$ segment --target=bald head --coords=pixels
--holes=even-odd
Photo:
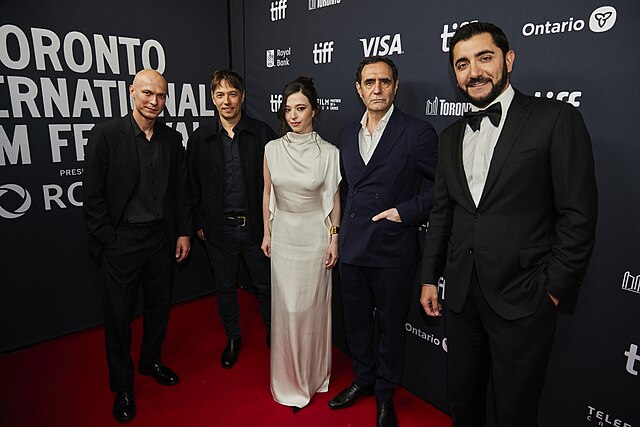
[[[134,117],[142,129],[144,123],[147,125],[153,125],[157,117],[162,111],[166,102],[167,86],[166,80],[159,72],[150,69],[146,69],[138,72],[134,78],[133,84],[129,88],[131,97],[134,99],[134,108],[133,113]]]

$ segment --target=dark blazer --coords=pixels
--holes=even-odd
[[[407,115],[395,107],[376,149],[368,164],[364,164],[359,150],[358,135],[361,125],[358,121],[343,127],[340,137],[340,158],[343,180],[347,192],[340,236],[340,255],[342,263],[372,267],[400,267],[417,262],[417,226],[428,218],[432,202],[432,185],[427,185],[425,190],[419,191],[424,177],[433,183],[437,156],[437,134],[430,124]],[[377,214],[394,206],[398,210],[402,223],[385,220],[374,222],[370,219]]]
[[[85,166],[83,176],[84,209],[86,224],[89,235],[89,252],[94,259],[98,259],[104,246],[117,240],[115,225],[121,220],[125,208],[139,182],[139,163],[130,113],[124,117],[95,125],[89,135],[85,153]],[[156,121],[155,132],[162,147],[162,156],[165,169],[164,182],[164,220],[169,246],[172,251],[178,236],[189,236],[191,229],[191,210],[186,186],[187,182],[187,174],[184,149],[181,134],[161,123]]]
[[[489,304],[496,313],[508,320],[518,319],[533,313],[545,297],[545,290],[559,297],[561,305],[572,306],[575,301],[593,248],[597,211],[597,192],[590,138],[580,113],[568,103],[526,96],[516,91],[493,155],[482,196],[476,209],[468,187],[462,162],[462,142],[466,123],[462,118],[441,133],[434,200],[423,260],[422,283],[436,284],[441,274],[446,279],[445,305],[455,312],[462,310],[466,297],[474,263],[483,292]]]
[[[213,244],[222,240],[224,177],[224,150],[218,138],[218,119],[216,118],[201,125],[190,137],[187,146],[187,159],[189,174],[189,190],[194,210],[194,228],[204,230],[207,240]],[[261,241],[263,236],[262,199],[264,182],[263,168],[264,147],[268,141],[278,138],[275,132],[264,122],[251,118],[243,110],[240,122],[236,127],[236,131],[248,206],[248,220],[252,239],[256,242]]]

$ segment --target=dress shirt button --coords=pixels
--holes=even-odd
[[[474,253],[474,249],[473,248],[469,248],[468,250],[469,254],[473,254]]]
[[[355,218],[356,214],[355,216],[355,213],[351,213],[350,216],[350,218]]]
[[[359,191],[356,189],[354,189],[353,192],[355,194]]]
[[[481,215],[478,213],[475,214],[475,219],[481,219]]]
[[[374,196],[375,199],[379,199],[379,197],[380,197],[378,193],[377,192]]]

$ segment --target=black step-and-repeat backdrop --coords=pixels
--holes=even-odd
[[[213,107],[209,93],[208,76],[213,68],[228,66],[229,57],[226,1],[187,0],[179,4],[165,0],[144,3],[119,0],[102,3],[63,1],[4,2],[0,19],[0,352],[16,348],[102,323],[101,279],[96,268],[88,258],[82,204],[82,177],[85,145],[89,131],[95,123],[124,115],[130,110],[128,87],[138,69],[153,68],[163,73],[169,83],[164,121],[187,137],[202,120],[212,120]],[[181,266],[174,288],[174,302],[212,292],[212,278],[203,248],[196,244],[187,265]]]
[[[340,128],[364,113],[353,84],[356,65],[365,55],[388,55],[400,69],[400,88],[396,103],[404,111],[432,122],[440,131],[469,107],[457,93],[448,61],[448,43],[456,28],[472,20],[493,21],[505,30],[517,54],[512,82],[520,91],[571,103],[581,110],[593,139],[600,193],[600,213],[596,248],[575,314],[561,315],[543,397],[540,425],[640,427],[640,415],[636,402],[640,393],[640,324],[636,318],[640,301],[640,265],[637,247],[640,240],[640,196],[636,163],[640,152],[632,111],[640,97],[637,71],[640,66],[637,25],[640,20],[640,4],[634,0],[601,0],[457,2],[395,0],[263,0],[227,1],[188,0],[179,4],[163,0],[148,6],[119,0],[101,6],[66,1],[3,4],[0,22],[0,352],[13,349],[101,323],[100,278],[86,255],[81,186],[84,152],[88,131],[94,123],[123,115],[129,110],[127,88],[136,70],[146,66],[163,71],[170,84],[165,120],[187,137],[198,124],[214,115],[207,87],[210,70],[231,64],[246,76],[248,112],[274,125],[283,85],[299,75],[314,76],[322,108],[320,134],[335,142]],[[420,312],[417,290],[406,326],[408,353],[404,386],[439,407],[446,409],[444,371],[447,347],[441,321],[427,319]],[[188,263],[180,269],[175,286],[176,301],[212,291],[211,275],[202,248],[196,244]]]
[[[637,70],[640,66],[637,25],[640,20],[640,5],[636,0],[497,1],[334,0],[266,0],[245,2],[245,69],[248,86],[247,111],[275,125],[275,112],[281,102],[280,94],[284,84],[301,74],[314,77],[322,108],[319,131],[327,140],[335,142],[342,125],[361,117],[363,109],[354,87],[355,67],[363,57],[377,54],[389,56],[399,67],[400,83],[396,104],[406,112],[429,121],[440,131],[459,117],[469,106],[457,92],[448,58],[449,41],[458,27],[473,20],[494,22],[505,30],[516,53],[512,84],[525,93],[562,100],[577,106],[583,115],[593,138],[600,195],[600,212],[596,248],[575,314],[561,314],[542,401],[540,426],[640,426],[640,414],[637,403],[640,392],[640,324],[637,313],[640,302],[640,196],[637,164],[640,154],[637,121],[631,115],[640,98]],[[441,321],[427,320],[420,312],[417,288],[414,303],[406,324],[407,346],[407,367],[403,385],[440,408],[446,408],[444,373],[447,345]]]

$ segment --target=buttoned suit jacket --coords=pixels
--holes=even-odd
[[[126,206],[139,184],[140,168],[135,136],[131,122],[131,113],[124,117],[95,125],[90,132],[85,152],[85,165],[83,176],[84,212],[89,237],[88,246],[91,257],[95,260],[99,259],[103,248],[117,241],[116,225],[121,220]],[[156,120],[154,132],[162,146],[161,152],[164,171],[162,186],[164,190],[163,212],[165,229],[169,250],[173,251],[178,236],[189,236],[191,229],[191,209],[187,191],[187,173],[184,148],[181,134]]]
[[[346,199],[339,242],[341,262],[354,265],[372,267],[399,267],[414,264],[419,256],[417,237],[418,225],[426,221],[431,210],[433,185],[437,155],[437,134],[430,124],[407,115],[395,107],[369,163],[365,165],[360,153],[358,139],[361,123],[357,121],[344,127],[341,132],[339,143],[343,191],[346,195]],[[396,207],[401,217],[401,223],[384,220],[373,222],[372,217],[383,211]],[[420,187],[426,177],[427,185]]]
[[[476,208],[468,186],[462,160],[462,144],[466,123],[461,119],[443,131],[440,138],[433,208],[426,240],[422,270],[422,283],[436,284],[441,274],[445,280],[445,305],[455,312],[461,311],[464,305],[474,264],[483,294],[494,312],[511,321],[534,313],[548,292],[560,298],[560,304],[571,309],[575,303],[593,247],[597,212],[597,191],[590,137],[580,114],[573,106],[557,101],[526,96],[516,91],[494,151],[483,192]]]
[[[187,159],[189,174],[189,191],[194,209],[194,226],[196,230],[203,229],[208,242],[215,244],[222,241],[224,181],[224,150],[218,134],[217,119],[206,122],[195,131],[189,139],[187,146]],[[266,123],[252,118],[242,112],[243,129],[239,131],[237,140],[245,188],[248,220],[251,236],[255,243],[263,240],[262,200],[264,181],[263,169],[264,147],[269,141],[277,138],[276,134]]]

